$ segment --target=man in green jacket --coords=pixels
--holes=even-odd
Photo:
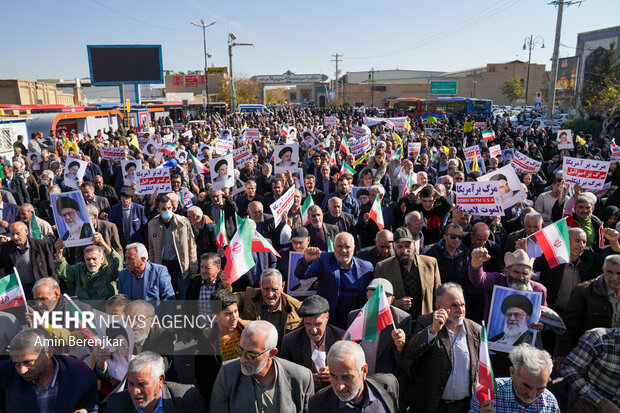
[[[54,257],[55,271],[61,280],[66,282],[69,295],[75,295],[80,300],[105,300],[117,293],[116,283],[119,271],[124,267],[121,256],[107,244],[100,233],[94,232],[93,237],[94,245],[88,246],[84,251],[84,262],[80,262],[70,266],[63,256],[64,242],[60,239],[56,240]]]

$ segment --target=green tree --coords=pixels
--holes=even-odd
[[[515,100],[521,99],[525,96],[525,92],[523,86],[523,81],[520,77],[515,75],[516,76],[509,77],[504,83],[502,87],[502,94],[506,96],[509,100],[511,106]]]
[[[260,89],[260,85],[246,77],[240,76],[234,79],[234,88],[236,100],[236,104],[259,103],[261,99],[259,93]],[[227,79],[221,83],[217,95],[217,100],[221,102],[225,102],[230,106],[231,105],[230,98],[230,84],[228,79]]]
[[[600,117],[613,116],[620,111],[620,65],[617,59],[617,52],[615,47],[615,43],[611,43],[609,50],[601,48],[594,51],[587,59],[593,64],[588,65],[592,71],[588,73],[584,73],[584,82],[581,95],[583,109],[588,115]]]
[[[286,92],[287,92],[285,88],[278,88],[274,89],[270,89],[266,90],[265,94],[265,98],[266,102],[271,103],[282,102],[286,101]]]

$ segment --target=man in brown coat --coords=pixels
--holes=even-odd
[[[395,299],[393,305],[410,313],[414,319],[423,314],[433,312],[433,302],[435,291],[441,283],[437,262],[435,258],[416,254],[413,251],[413,238],[410,231],[406,228],[398,228],[394,233],[394,256],[380,262],[375,266],[374,278],[384,278],[392,283]]]

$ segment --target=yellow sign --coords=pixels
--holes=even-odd
[[[13,110],[13,114],[15,115],[19,115],[20,113],[20,111],[18,110]]]
[[[470,132],[472,130],[474,123],[475,122],[465,122],[463,127],[463,131],[466,132]]]
[[[4,116],[5,114],[3,109],[0,109],[0,116]]]
[[[227,67],[208,67],[207,70],[207,74],[222,74],[227,73],[228,69]]]
[[[130,112],[130,99],[126,99],[126,111],[129,112]]]
[[[29,115],[31,114],[31,110],[26,110],[26,114]]]

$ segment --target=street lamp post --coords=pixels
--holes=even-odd
[[[206,110],[208,116],[209,110],[209,96],[208,73],[208,62],[207,60],[208,56],[206,42],[206,34],[205,29],[216,24],[215,21],[209,24],[205,25],[204,20],[200,20],[200,25],[192,22],[189,23],[197,27],[201,27],[203,32],[203,39],[204,61],[204,68],[206,88],[207,106]]]
[[[236,110],[236,100],[234,90],[234,84],[232,56],[232,48],[236,46],[255,46],[251,43],[242,43],[234,42],[235,39],[236,41],[236,37],[233,33],[229,33],[228,41],[229,63],[229,73],[230,91],[230,95],[231,111],[233,114]]]
[[[544,39],[539,36],[535,38],[531,35],[524,39],[523,50],[526,50],[526,47],[529,51],[528,62],[527,76],[526,83],[526,89],[524,101],[524,109],[527,105],[527,101],[529,88],[529,80],[531,60],[531,54],[532,50],[537,44],[541,44],[541,48],[544,48]]]

